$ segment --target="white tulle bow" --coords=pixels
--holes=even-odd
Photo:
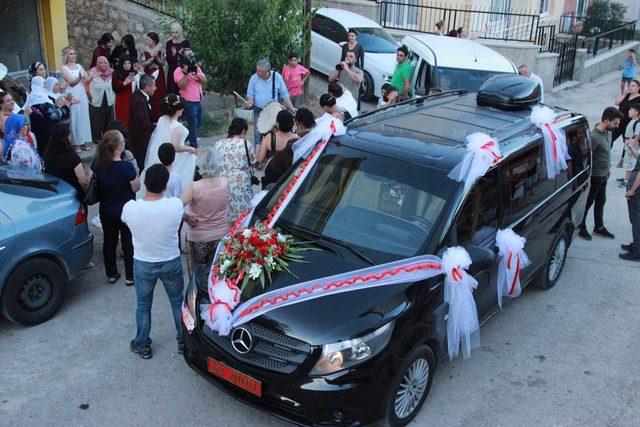
[[[529,265],[530,261],[524,250],[526,239],[518,235],[511,229],[503,229],[497,231],[496,238],[496,246],[499,250],[499,261],[497,291],[499,305],[502,309],[502,296],[516,297],[520,295],[521,291],[521,270]]]
[[[552,179],[560,172],[567,169],[567,165],[566,160],[570,159],[566,142],[566,136],[564,131],[556,122],[556,114],[553,110],[546,106],[533,106],[530,119],[533,124],[541,130],[544,140],[545,158],[545,162],[548,178]]]
[[[228,279],[219,280],[213,274],[209,279],[208,292],[211,304],[200,304],[200,311],[201,317],[209,328],[217,332],[221,335],[228,335],[231,329],[232,323],[232,313],[240,300],[241,290]]]
[[[471,264],[471,258],[464,248],[458,246],[447,249],[442,256],[442,263],[445,275],[445,300],[449,305],[449,310],[447,324],[448,351],[450,360],[456,357],[461,346],[464,358],[470,358],[470,349],[479,346],[479,323],[476,304],[473,295],[473,289],[477,288],[478,282],[465,271]]]
[[[482,133],[474,133],[466,136],[467,144],[467,152],[463,159],[447,176],[459,182],[463,181],[465,194],[470,189],[477,179],[485,175],[491,166],[497,163],[503,158],[497,143],[489,135]]]

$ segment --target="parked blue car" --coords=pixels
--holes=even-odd
[[[88,229],[86,209],[77,199],[75,189],[64,181],[46,174],[31,174],[20,169],[5,165],[0,167],[0,311],[8,320],[25,325],[34,325],[46,321],[56,313],[63,303],[66,285],[86,266],[91,258],[93,249],[93,236]]]

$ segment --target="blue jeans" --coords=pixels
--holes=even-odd
[[[136,347],[147,347],[151,345],[150,333],[151,325],[151,310],[155,285],[158,279],[162,281],[169,300],[177,332],[177,342],[183,342],[181,323],[181,309],[183,301],[183,274],[180,256],[171,260],[160,262],[146,262],[135,259],[133,269],[137,302],[136,315],[137,332],[134,341]]]
[[[197,136],[197,129],[201,126],[203,119],[203,114],[201,102],[197,102],[186,101],[184,102],[185,106],[184,113],[187,123],[187,127],[189,132],[187,139],[192,147],[198,147]]]

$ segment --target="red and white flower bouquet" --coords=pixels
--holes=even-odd
[[[231,280],[240,285],[242,291],[251,280],[259,281],[264,290],[267,281],[271,281],[272,274],[284,270],[292,274],[288,268],[289,262],[302,262],[302,256],[298,254],[309,249],[304,248],[289,235],[283,234],[277,229],[270,228],[261,222],[257,222],[254,226],[239,230],[232,235],[225,238],[222,251],[214,265],[215,272],[220,275]]]

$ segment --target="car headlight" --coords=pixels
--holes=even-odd
[[[197,299],[197,293],[196,278],[195,280],[196,275],[194,274],[189,282],[186,292],[185,297],[186,302],[188,307],[192,314],[195,320],[197,311],[196,307]]]
[[[393,328],[393,322],[389,322],[371,333],[361,337],[346,341],[324,345],[321,357],[311,371],[311,375],[324,375],[339,371],[356,365],[378,354],[389,342]]]

